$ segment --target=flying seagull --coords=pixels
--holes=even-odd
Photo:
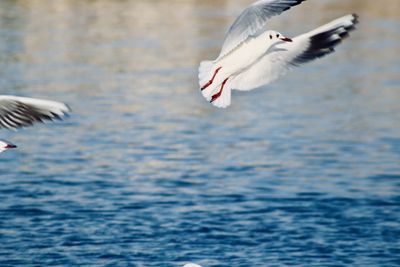
[[[43,122],[47,120],[62,119],[70,110],[66,104],[54,101],[5,95],[0,95],[0,129],[15,129],[30,126],[38,122]],[[0,140],[0,153],[8,149],[15,148],[17,147],[13,144],[4,140]]]
[[[358,16],[354,14],[344,16],[307,33],[298,36],[291,39],[276,31],[265,29],[268,19],[304,2],[306,0],[261,0],[252,4],[243,11],[230,28],[227,34],[219,56],[213,61],[204,61],[200,63],[199,72],[199,82],[201,91],[204,97],[216,107],[225,108],[231,104],[231,90],[248,91],[270,83],[277,79],[292,67],[300,65],[334,52],[334,48],[354,29],[358,21]]]

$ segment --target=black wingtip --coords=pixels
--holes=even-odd
[[[342,42],[342,40],[348,37],[350,32],[354,30],[359,18],[357,14],[351,14],[352,18],[350,23],[333,28],[323,32],[321,32],[310,37],[310,43],[308,49],[301,54],[293,60],[292,64],[296,66],[302,63],[305,63],[310,61],[324,56],[334,52],[336,46]]]
[[[355,13],[352,13],[353,18],[352,22],[353,24],[354,29],[356,24],[357,25],[359,22],[359,15]]]
[[[285,8],[283,11],[286,11],[290,9],[295,6],[299,5],[305,1],[307,0],[296,0],[296,2],[295,2],[291,5]]]

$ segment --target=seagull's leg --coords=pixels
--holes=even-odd
[[[219,91],[219,92],[213,95],[211,100],[210,103],[214,102],[214,101],[220,97],[223,91],[223,89],[225,85],[229,78],[230,77],[226,78],[223,82]]]
[[[209,83],[206,83],[202,88],[201,86],[201,91],[203,91],[204,90],[212,84],[217,74],[220,70],[222,67],[220,67],[216,69],[214,73],[212,78],[210,78],[212,79],[207,82]]]

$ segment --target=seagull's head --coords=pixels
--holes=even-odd
[[[4,140],[0,140],[0,153],[4,151],[10,149],[15,148],[18,147],[10,142]]]
[[[278,43],[291,42],[293,40],[287,37],[286,37],[280,33],[275,31],[270,30],[265,33],[268,40],[274,44]]]

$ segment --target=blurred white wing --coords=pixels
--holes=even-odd
[[[43,122],[46,120],[62,119],[70,110],[66,104],[60,102],[38,99],[21,97],[4,95],[0,95],[0,128],[7,128],[12,129],[29,126],[37,122]]]
[[[329,54],[335,51],[334,48],[345,38],[349,35],[349,32],[353,30],[358,22],[358,16],[354,14],[339,18],[308,33],[293,38],[293,42],[278,45],[274,50],[267,54],[247,70],[236,76],[233,82],[235,85],[234,89],[246,91],[256,88],[269,83],[275,80],[287,72],[287,70],[294,66],[298,66],[304,63],[311,61]]]
[[[260,0],[247,7],[236,20],[230,28],[225,39],[219,58],[220,58],[226,55],[250,37],[255,36],[265,31],[265,27],[267,20],[273,16],[278,15],[294,6],[298,5],[306,0]]]

